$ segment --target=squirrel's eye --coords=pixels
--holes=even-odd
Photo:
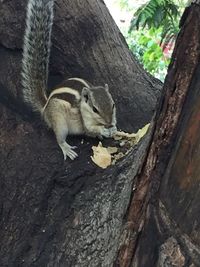
[[[87,94],[85,95],[84,96],[86,104],[88,101],[88,95]]]
[[[93,106],[93,112],[98,113],[99,113],[97,109]]]

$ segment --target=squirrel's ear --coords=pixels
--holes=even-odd
[[[110,91],[109,90],[108,84],[105,84],[105,87],[106,91]]]
[[[89,96],[89,88],[87,87],[83,87],[82,92],[82,96],[85,100],[86,104],[88,102]]]

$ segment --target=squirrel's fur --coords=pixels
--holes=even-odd
[[[53,10],[54,0],[32,0],[28,2],[27,11],[26,27],[24,39],[23,57],[22,66],[22,77],[23,93],[25,101],[35,110],[41,112],[42,109],[46,102],[46,92],[48,76],[48,71],[49,59],[51,40],[51,34],[53,19]]]
[[[116,114],[114,102],[110,93],[107,85],[103,86],[92,86],[86,81],[80,78],[72,78],[67,80],[67,84],[63,87],[53,90],[47,98],[46,94],[48,75],[48,69],[51,40],[51,36],[53,17],[53,10],[54,0],[29,0],[27,11],[26,27],[24,39],[24,45],[22,65],[22,78],[23,94],[25,102],[29,104],[34,110],[39,112],[49,127],[53,129],[58,143],[63,152],[64,160],[67,156],[73,159],[78,155],[73,149],[76,148],[71,146],[65,141],[68,134],[84,134],[95,137],[111,137],[116,131]],[[59,97],[65,93],[65,100]]]

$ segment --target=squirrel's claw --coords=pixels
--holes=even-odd
[[[75,150],[76,146],[71,146],[65,142],[61,144],[59,144],[59,145],[63,153],[64,159],[65,161],[68,156],[71,160],[74,160],[77,156],[78,158],[78,154],[73,150],[74,148]]]

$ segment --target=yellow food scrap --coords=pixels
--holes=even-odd
[[[147,124],[143,127],[143,128],[138,130],[138,132],[137,132],[135,137],[136,139],[136,143],[138,143],[142,137],[146,134],[149,128],[150,124],[151,123]]]
[[[119,140],[123,138],[128,138],[126,139],[131,138],[135,138],[137,134],[135,133],[130,133],[132,134],[121,131],[117,131],[114,137],[115,140]]]
[[[93,156],[91,156],[92,161],[97,165],[102,168],[104,169],[111,165],[111,155],[108,151],[107,148],[103,147],[101,142],[100,141],[97,147],[96,146],[92,146],[93,154]]]
[[[137,133],[128,133],[121,131],[117,131],[116,135],[113,137],[115,141],[119,141],[119,145],[122,148],[113,147],[103,147],[101,142],[99,142],[98,146],[92,146],[93,154],[94,155],[90,157],[95,164],[104,169],[111,165],[115,165],[117,161],[129,153],[129,152],[132,148],[134,144],[135,146],[140,140],[147,132],[150,125],[150,123],[146,125],[143,128],[138,130]],[[122,150],[123,145],[124,146],[126,146],[126,151]]]
[[[139,129],[137,133],[128,133],[121,131],[117,131],[117,132],[114,137],[115,140],[127,139],[131,139],[135,141],[134,142],[135,144],[139,142],[142,137],[146,134],[148,129],[150,125],[150,124],[151,123],[147,124],[141,129]]]
[[[125,156],[127,154],[125,154],[121,152],[120,152],[114,156],[112,160],[112,165],[115,165],[117,161],[118,160]]]
[[[116,147],[107,147],[107,150],[111,155],[117,153],[118,152],[118,148]]]
[[[115,140],[120,142],[119,143],[119,144],[121,147],[126,146],[127,150],[124,152],[122,152],[122,151],[116,154],[112,157],[112,165],[116,164],[117,161],[126,155],[127,155],[134,145],[136,145],[147,132],[150,125],[150,123],[146,125],[141,129],[139,129],[137,133],[127,133],[122,131],[118,131],[114,137]]]

